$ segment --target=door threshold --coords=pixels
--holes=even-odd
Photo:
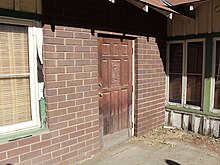
[[[113,134],[103,136],[103,149],[105,149],[117,144],[122,143],[124,141],[128,140],[129,138],[129,134],[128,129],[124,129],[126,130],[123,130],[119,132],[117,132]]]

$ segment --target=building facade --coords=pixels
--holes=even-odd
[[[164,125],[165,115],[165,75],[163,62],[166,50],[166,17],[150,7],[147,12],[126,1],[118,1],[114,3],[106,0],[90,1],[83,0],[75,1],[67,0],[63,1],[55,0],[42,1],[38,0],[10,0],[0,1],[0,29],[1,45],[0,54],[1,68],[0,79],[1,87],[0,92],[1,96],[0,127],[0,164],[39,164],[43,165],[56,164],[71,164],[95,154],[102,148],[115,143],[111,140],[120,138],[125,139],[131,136],[140,136],[154,128]]]

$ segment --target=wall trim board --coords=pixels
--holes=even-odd
[[[5,9],[0,9],[0,16],[14,17],[17,18],[29,19],[33,20],[40,21],[42,20],[42,16],[40,14],[25,12],[11,10]]]
[[[220,37],[220,32],[215,32],[213,33],[206,33],[194,35],[187,35],[173,36],[169,36],[167,37],[167,41],[180,40],[195,39],[202,38],[206,38],[210,37],[208,38],[212,37],[212,38],[216,37]]]

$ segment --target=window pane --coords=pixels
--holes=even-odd
[[[169,89],[169,100],[170,102],[181,103],[182,91],[182,75],[174,75],[170,74],[169,78],[170,82]]]
[[[186,104],[194,105],[199,106],[201,105],[201,96],[202,80],[202,76],[188,76],[187,79],[187,95]]]
[[[182,43],[178,43],[176,44],[171,44],[170,47],[170,58],[169,75],[169,100],[170,102],[181,103],[182,91],[182,75],[183,57],[183,45]]]
[[[1,88],[0,89],[0,108],[1,106],[0,113],[0,126],[15,124],[22,122],[29,121],[31,120],[30,103],[30,99],[29,92],[30,94],[29,87],[29,78],[11,78],[9,79],[0,79],[0,84]]]
[[[214,108],[216,109],[220,109],[220,41],[217,41],[216,46],[216,67],[215,71],[216,69],[215,76],[215,89]]]
[[[31,120],[30,95],[29,76],[26,74],[29,73],[29,69],[28,58],[29,58],[28,51],[28,32],[27,27],[10,25],[0,24],[0,88],[0,126],[9,125]],[[12,75],[17,73],[17,76]]]
[[[187,73],[193,73],[202,74],[203,55],[203,42],[190,42],[192,43],[188,43],[188,55],[187,59],[188,57],[187,64]]]
[[[182,73],[183,53],[183,44],[181,43],[177,44],[171,44],[170,47],[170,71],[168,72],[173,73]]]
[[[189,43],[188,44],[187,69],[187,85],[186,104],[201,106],[201,97],[202,81],[202,77],[203,59],[203,42],[191,42]]]

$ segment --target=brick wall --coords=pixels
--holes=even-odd
[[[47,110],[49,127],[50,131],[57,131],[60,138],[65,138],[61,142],[61,152],[65,150],[70,150],[66,154],[62,156],[62,160],[75,158],[81,159],[92,154],[99,149],[99,122],[98,99],[98,83],[97,38],[92,36],[89,30],[73,28],[70,27],[56,26],[56,32],[51,32],[50,26],[45,25],[44,32],[44,41],[45,71],[46,93]]]
[[[160,52],[157,44],[155,38],[140,37],[135,40],[135,76],[136,80],[135,81],[136,85],[135,96],[135,136],[140,136],[156,127],[164,125],[164,121],[165,109],[164,104],[165,106],[165,80],[164,67],[160,56]]]

